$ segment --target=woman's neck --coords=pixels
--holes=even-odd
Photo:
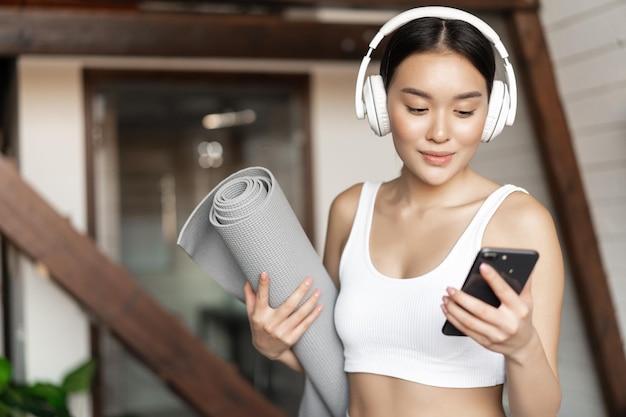
[[[435,185],[426,183],[414,175],[407,169],[403,167],[400,175],[397,179],[393,181],[393,185],[390,189],[390,198],[398,203],[403,203],[409,206],[418,206],[423,208],[446,207],[464,204],[469,200],[475,199],[476,193],[481,194],[480,187],[485,184],[486,179],[475,172],[468,165],[465,169],[443,184]]]

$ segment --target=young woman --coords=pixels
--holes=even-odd
[[[339,289],[335,312],[336,327],[345,349],[345,371],[349,374],[350,394],[349,417],[425,416],[446,417],[503,417],[503,385],[506,380],[509,409],[513,417],[557,416],[561,398],[557,367],[557,356],[564,277],[561,251],[551,216],[543,206],[520,188],[498,184],[474,171],[469,164],[481,143],[495,71],[495,58],[490,41],[475,26],[462,20],[423,17],[404,24],[392,34],[380,65],[393,144],[404,165],[398,178],[388,182],[370,182],[353,186],[336,197],[330,209],[324,264]],[[317,302],[318,291],[296,308],[314,282],[308,277],[285,304],[273,310],[267,301],[271,277],[262,274],[256,295],[248,284],[244,290],[255,346],[263,355],[301,371],[301,366],[290,348],[322,311]],[[502,303],[496,309],[459,289],[480,247],[535,249],[541,255],[526,286],[519,296],[492,267],[484,263],[479,271]],[[441,328],[446,318],[468,337],[444,336]]]

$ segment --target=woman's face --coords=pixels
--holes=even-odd
[[[409,56],[398,66],[389,86],[387,94],[387,102],[394,144],[397,152],[408,170],[427,184],[442,185],[467,167],[478,148],[488,109],[487,85],[484,77],[467,59],[457,53],[445,52],[443,53],[420,53]]]

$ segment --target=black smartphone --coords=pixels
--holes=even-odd
[[[535,250],[512,249],[482,248],[477,255],[462,287],[463,291],[482,300],[487,303],[495,307],[500,306],[500,301],[480,274],[479,268],[482,263],[487,263],[494,267],[513,289],[519,294],[522,290],[528,279],[538,259],[539,255]],[[465,336],[465,334],[459,330],[446,320],[443,327],[442,331],[445,335],[458,336]]]

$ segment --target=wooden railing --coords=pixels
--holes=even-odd
[[[0,155],[0,233],[21,252],[46,269],[52,279],[88,311],[90,315],[109,330],[117,339],[185,401],[202,415],[209,417],[286,417],[283,413],[252,387],[233,366],[219,359],[175,317],[163,309],[126,271],[103,254],[90,238],[76,231],[67,219],[60,216],[22,179],[11,161]]]

